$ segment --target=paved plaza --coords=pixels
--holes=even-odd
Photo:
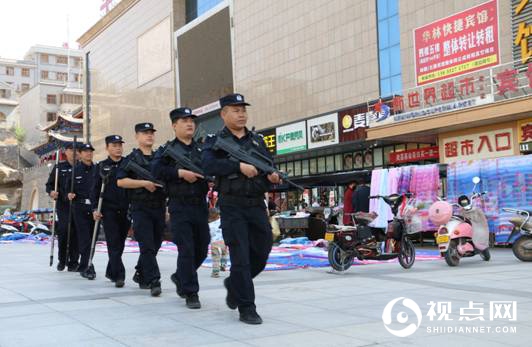
[[[458,268],[449,268],[443,260],[418,262],[409,270],[404,270],[396,263],[354,266],[344,274],[331,273],[329,268],[317,268],[263,272],[256,281],[257,309],[265,321],[262,326],[248,326],[238,321],[238,314],[225,306],[222,278],[211,278],[209,268],[199,270],[202,309],[193,311],[186,308],[183,300],[177,297],[169,277],[175,267],[176,253],[161,253],[158,258],[161,266],[163,295],[153,299],[146,290],[140,290],[130,279],[138,254],[130,253],[124,255],[128,279],[124,288],[118,289],[103,277],[107,256],[99,252],[94,259],[98,276],[95,281],[88,281],[73,273],[58,272],[48,266],[49,246],[34,244],[0,244],[0,346],[219,346],[454,346],[527,346],[532,340],[532,286],[531,265],[517,261],[509,249],[495,249],[492,253],[492,261],[486,264],[477,257],[463,260]],[[399,297],[411,298],[419,307],[423,316],[419,327],[411,336],[398,337],[387,331],[383,322],[383,310],[390,301]],[[407,308],[394,306],[392,319],[401,311],[408,313],[408,322],[401,326],[395,321],[388,327],[396,332],[410,323],[417,324],[416,314]],[[448,317],[428,315],[431,303],[452,302]],[[483,320],[464,317],[471,302],[483,310]],[[495,301],[510,301],[510,306],[489,310]],[[447,329],[463,329],[448,333]],[[491,310],[496,317],[490,321]],[[443,313],[436,308],[434,312]]]

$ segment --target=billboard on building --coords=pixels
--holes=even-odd
[[[492,0],[415,29],[414,30],[414,48],[416,80],[417,85],[421,85],[444,79],[496,65],[500,63],[499,48],[498,0]]]
[[[339,143],[338,122],[338,115],[339,114],[335,113],[330,114],[308,120],[307,121],[308,147],[309,149],[318,148]]]
[[[276,128],[276,132],[277,152],[278,155],[302,151],[307,149],[307,143],[306,124],[305,120],[300,122],[294,123]]]
[[[361,140],[366,139],[366,131],[367,123],[366,113],[368,110],[367,104],[363,106],[354,108],[338,112],[339,136],[339,142],[345,142]]]
[[[276,142],[276,132],[275,128],[270,128],[272,129],[269,129],[258,131],[259,134],[263,136],[264,142],[269,152],[275,155],[277,147]]]

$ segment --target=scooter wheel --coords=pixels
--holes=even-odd
[[[346,254],[336,243],[331,243],[329,246],[328,255],[328,259],[331,266],[334,270],[342,272],[350,268],[353,262],[354,257]]]
[[[415,248],[412,241],[409,239],[405,237],[402,241],[401,243],[401,247],[400,252],[398,258],[400,264],[404,269],[408,269],[411,268],[414,263],[415,259]]]
[[[490,261],[491,257],[491,255],[488,248],[480,252],[480,256],[482,259],[482,260],[486,261]]]
[[[460,265],[459,264],[460,260],[460,256],[458,253],[457,247],[458,241],[456,240],[451,240],[451,241],[446,252],[445,253],[445,260],[448,265],[452,267]]]
[[[512,250],[515,256],[520,260],[525,262],[529,262],[532,261],[532,236],[521,236],[520,238],[515,241],[513,245]]]

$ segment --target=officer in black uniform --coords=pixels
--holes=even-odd
[[[262,324],[262,319],[256,312],[253,280],[265,267],[272,245],[272,234],[264,200],[266,192],[271,189],[271,185],[281,182],[278,174],[265,175],[257,170],[254,166],[229,158],[226,152],[219,150],[214,150],[213,146],[218,136],[225,137],[244,149],[254,147],[266,156],[270,156],[262,138],[246,128],[247,116],[246,109],[248,105],[241,94],[231,94],[220,98],[221,114],[225,127],[215,135],[210,135],[206,140],[202,157],[203,168],[206,174],[216,176],[216,183],[220,196],[218,202],[221,214],[221,226],[225,243],[229,246],[231,263],[230,276],[223,281],[227,291],[226,303],[232,310],[238,307],[240,314],[240,320],[248,324]]]
[[[96,275],[93,266],[88,267],[94,225],[92,213],[92,205],[90,200],[91,194],[91,188],[93,187],[94,171],[95,166],[92,160],[94,149],[90,143],[80,145],[80,160],[76,165],[74,169],[74,191],[68,193],[68,198],[73,201],[73,217],[77,233],[79,251],[81,255],[79,269],[81,276],[90,280],[95,279]],[[68,182],[68,189],[70,189],[70,176]]]
[[[161,294],[160,274],[156,256],[162,242],[162,235],[165,227],[166,199],[165,193],[161,186],[151,181],[142,178],[126,168],[128,161],[134,162],[150,173],[151,163],[153,159],[153,148],[155,130],[152,123],[142,123],[135,125],[136,137],[139,145],[139,149],[134,149],[123,161],[117,172],[117,186],[126,189],[129,197],[132,220],[135,237],[139,244],[140,254],[133,280],[138,283],[140,288],[149,288],[152,296],[157,296]]]
[[[210,239],[208,220],[208,210],[206,197],[208,190],[208,183],[201,174],[187,169],[178,168],[178,163],[163,154],[167,147],[173,147],[186,154],[197,166],[201,168],[201,150],[198,144],[193,139],[195,128],[194,116],[190,108],[182,107],[169,112],[176,138],[160,147],[156,153],[152,166],[152,172],[159,179],[164,180],[169,200],[168,206],[171,219],[171,226],[174,242],[178,248],[177,270],[170,278],[176,286],[176,291],[179,296],[186,299],[186,306],[191,309],[200,309],[201,305],[198,295],[199,287],[197,271],[207,256]]]
[[[128,215],[128,211],[129,203],[125,189],[117,187],[116,180],[117,169],[123,161],[123,140],[121,136],[117,135],[110,135],[105,138],[106,148],[108,154],[108,158],[98,163],[94,172],[95,176],[94,179],[95,185],[92,190],[91,200],[92,204],[94,221],[101,220],[104,228],[109,259],[105,276],[113,282],[117,288],[123,287],[125,279],[125,269],[122,259],[127,234],[131,224]],[[98,202],[100,196],[102,181],[102,175],[106,176],[107,182],[104,188],[101,212],[97,212]]]
[[[79,265],[78,261],[79,257],[78,247],[76,233],[73,223],[71,223],[69,254],[68,259],[66,259],[66,253],[68,238],[68,226],[70,206],[67,195],[70,188],[67,185],[67,179],[71,176],[72,166],[74,162],[74,156],[73,143],[67,143],[64,152],[66,157],[66,161],[62,161],[58,163],[57,168],[55,165],[49,176],[46,186],[46,191],[52,199],[57,200],[56,205],[57,220],[56,227],[58,238],[58,258],[57,271],[63,271],[68,265],[68,271],[73,272],[77,271]],[[55,176],[56,168],[58,171],[58,191],[54,191],[55,187]]]

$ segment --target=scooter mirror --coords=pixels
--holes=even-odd
[[[478,176],[474,176],[472,180],[474,184],[476,184],[480,183],[480,178]]]

